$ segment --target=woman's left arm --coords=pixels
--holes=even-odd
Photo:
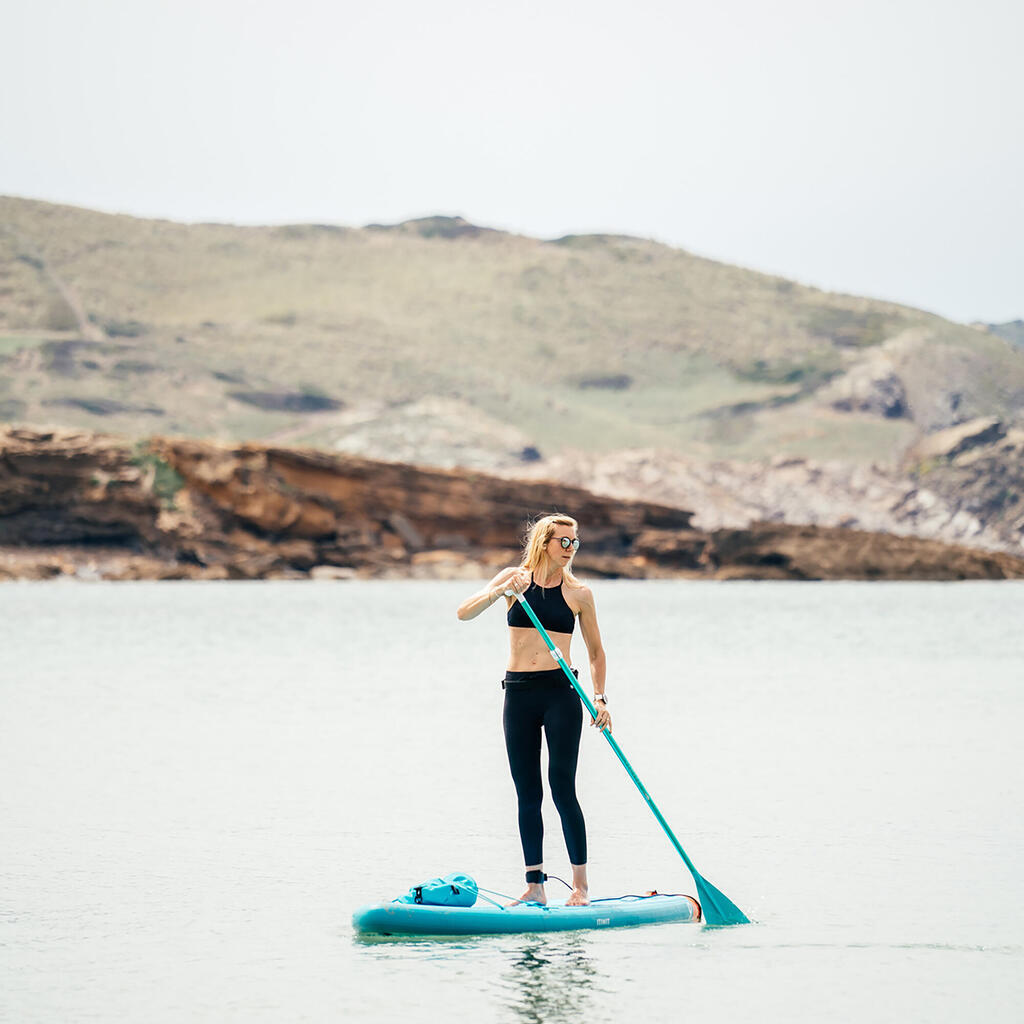
[[[578,615],[582,635],[587,648],[595,697],[605,693],[606,670],[606,659],[596,615],[596,609],[592,591],[587,587],[583,587],[578,596],[580,608]],[[598,713],[597,719],[592,723],[600,728],[607,727],[611,732],[611,717],[604,702],[595,699],[594,703]]]

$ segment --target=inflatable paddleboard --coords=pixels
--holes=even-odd
[[[701,913],[699,903],[690,896],[654,894],[650,896],[629,896],[595,901],[585,907],[568,907],[562,902],[554,901],[546,906],[530,903],[506,907],[480,904],[464,907],[427,905],[397,901],[362,907],[353,914],[353,927],[361,934],[392,936],[430,935],[434,936],[504,934],[614,928],[679,921],[700,921]]]

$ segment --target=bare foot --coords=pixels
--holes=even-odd
[[[546,895],[542,884],[529,884],[525,892],[518,900],[515,900],[505,906],[515,906],[524,903],[532,902],[546,905]]]
[[[585,906],[589,905],[589,899],[586,889],[574,888],[572,892],[566,901],[566,906]]]

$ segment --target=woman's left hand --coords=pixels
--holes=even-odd
[[[598,713],[596,719],[592,719],[592,725],[600,729],[606,728],[610,733],[612,730],[612,724],[611,717],[606,705],[600,701],[596,701],[594,705]]]

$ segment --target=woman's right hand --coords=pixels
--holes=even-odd
[[[503,593],[507,590],[511,590],[518,594],[523,592],[529,587],[532,580],[532,574],[531,570],[521,567],[512,571],[508,579],[503,585]]]
[[[456,613],[458,618],[463,621],[471,620],[495,603],[509,590],[519,594],[528,587],[532,578],[532,571],[520,567],[511,567],[504,570],[494,577],[486,587],[478,591],[459,606]]]

